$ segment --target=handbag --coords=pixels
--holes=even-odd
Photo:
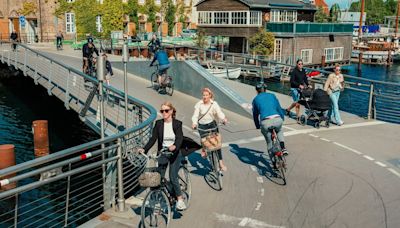
[[[208,151],[213,151],[221,149],[222,145],[222,138],[220,133],[218,132],[214,132],[202,138],[201,139],[202,146]]]

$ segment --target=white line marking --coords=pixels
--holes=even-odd
[[[257,205],[255,209],[257,212],[261,207],[262,203],[261,202],[257,202]]]
[[[395,170],[391,168],[387,168],[388,170],[397,176],[400,177],[400,173],[399,173]]]
[[[377,161],[375,163],[380,166],[382,167],[386,167],[387,165],[381,162]]]
[[[215,213],[216,217],[218,221],[234,225],[238,224],[240,226],[244,226],[252,228],[286,228],[283,226],[278,226],[269,224],[262,221],[256,220],[251,218],[243,217],[245,218],[240,218],[224,214],[221,214]]]
[[[351,148],[339,143],[335,142],[333,143],[335,144],[350,151],[355,153],[359,155],[363,154],[362,153],[356,150]]]
[[[332,141],[325,138],[319,138],[322,140],[327,142],[331,142]]]
[[[286,126],[283,126],[283,128],[285,128],[289,130],[295,131],[297,129]]]
[[[317,138],[319,138],[319,136],[312,134],[308,134],[311,136]]]
[[[365,155],[363,155],[363,157],[371,161],[374,161],[375,159],[369,156]]]
[[[264,196],[265,190],[263,187],[261,190],[260,188],[260,195],[263,196]]]
[[[255,172],[257,172],[257,167],[253,166],[255,165],[250,165],[251,170]]]
[[[263,183],[263,178],[259,176],[257,178],[257,182],[262,183]]]
[[[190,132],[191,133],[199,137],[200,136],[198,132],[192,129],[192,128],[185,125],[183,125],[183,128]]]
[[[250,218],[244,217],[240,222],[238,225],[238,226],[242,226],[243,227],[249,222]]]

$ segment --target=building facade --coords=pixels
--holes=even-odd
[[[250,49],[248,39],[261,28],[274,33],[275,37],[275,45],[274,52],[272,56],[275,61],[292,64],[298,59],[302,59],[306,65],[313,66],[318,66],[322,65],[327,66],[337,63],[345,64],[349,63],[351,54],[352,24],[326,24],[314,23],[314,15],[317,8],[310,3],[306,3],[296,0],[204,0],[197,3],[198,19],[198,28],[203,30],[207,36],[222,36],[229,37],[229,44],[226,51],[242,53],[248,53]]]

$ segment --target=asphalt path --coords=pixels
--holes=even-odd
[[[315,129],[310,126],[300,126],[289,120],[285,122],[285,140],[290,154],[287,158],[288,167],[287,178],[287,185],[283,186],[272,177],[268,159],[264,154],[266,145],[259,131],[255,129],[251,119],[225,110],[229,123],[221,128],[224,143],[223,154],[228,170],[223,176],[224,190],[215,192],[205,181],[204,176],[207,172],[208,163],[197,152],[189,156],[193,190],[191,205],[189,209],[181,213],[176,212],[170,227],[261,227],[400,227],[400,129],[399,125],[375,121],[369,121],[353,116],[341,127]],[[152,105],[158,110],[161,104],[168,99],[177,107],[177,119],[182,120],[184,124],[184,134],[198,140],[198,134],[190,128],[193,108],[201,94],[195,98],[176,91],[172,97],[158,94],[149,87],[151,82],[129,74],[129,94]],[[56,53],[42,48],[51,56],[79,69],[81,68],[80,51],[68,51]],[[111,84],[115,87],[123,90],[123,72],[116,69]],[[138,215],[132,225],[139,226]],[[123,227],[125,225],[113,223],[115,227]],[[96,227],[107,227],[103,224]]]

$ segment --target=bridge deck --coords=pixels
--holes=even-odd
[[[262,155],[266,146],[260,132],[255,129],[251,119],[225,110],[230,123],[222,128],[223,142],[223,153],[228,169],[223,178],[225,187],[222,192],[213,191],[205,182],[202,176],[206,173],[207,162],[196,152],[189,157],[191,165],[193,192],[191,207],[181,215],[176,212],[172,221],[172,227],[298,227],[399,227],[400,196],[397,191],[400,187],[400,129],[398,125],[375,121],[368,121],[354,115],[342,112],[345,126],[316,129],[311,126],[300,126],[291,119],[286,119],[284,128],[286,143],[291,155],[287,158],[289,170],[287,174],[288,184],[282,187],[270,181],[264,174],[269,172],[268,165]],[[190,129],[193,107],[200,95],[196,98],[176,91],[172,97],[158,94],[149,87],[150,82],[129,73],[129,94],[158,108],[163,101],[171,100],[177,109],[177,118],[184,122],[184,134],[197,139],[197,134]],[[139,227],[139,209],[134,205],[127,215],[120,215],[111,211],[104,212],[111,217],[103,221],[98,218],[86,223],[81,227]],[[66,50],[58,52],[47,46],[40,46],[36,48],[80,70],[81,66],[80,51]],[[256,93],[252,87],[232,81],[224,82],[250,102]],[[123,72],[115,68],[115,75],[110,84],[117,88],[123,90]],[[289,96],[277,94],[282,106],[288,106],[291,102]],[[121,56],[109,56],[110,61],[121,61]],[[129,203],[135,204],[135,200],[130,199]]]

